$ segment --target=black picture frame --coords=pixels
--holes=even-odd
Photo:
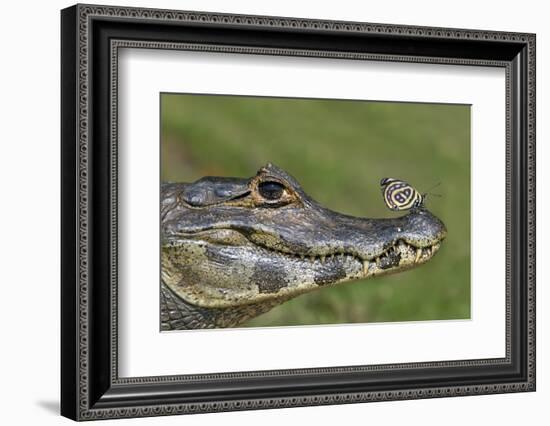
[[[535,391],[535,34],[347,22],[85,5],[76,5],[61,11],[62,90],[61,147],[62,174],[61,391],[61,414],[75,420],[82,420],[239,410],[528,391]],[[194,46],[197,50],[338,58],[502,67],[506,70],[506,195],[507,201],[506,222],[506,358],[370,366],[329,366],[325,368],[177,376],[118,378],[117,364],[117,287],[116,276],[117,240],[117,169],[116,130],[117,48],[123,46],[165,49]]]

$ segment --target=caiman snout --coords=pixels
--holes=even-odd
[[[302,215],[303,224],[309,221],[305,217],[312,216],[309,220],[317,224],[317,227],[303,227],[288,233],[279,233],[284,243],[285,251],[300,252],[300,241],[316,241],[305,248],[307,256],[323,259],[337,254],[351,255],[363,263],[363,271],[359,278],[399,271],[427,261],[436,253],[447,232],[443,223],[425,208],[417,208],[397,218],[359,218],[341,214],[321,207],[312,201],[311,209]]]
[[[365,255],[369,263],[365,267],[365,276],[378,275],[382,273],[395,272],[406,269],[427,261],[439,250],[441,243],[446,236],[447,231],[444,224],[430,212],[423,208],[418,208],[401,217],[393,219],[375,219],[373,227],[378,229],[377,237],[383,244],[374,252],[369,252]]]
[[[428,246],[431,246],[442,241],[447,236],[447,230],[443,222],[426,209],[422,208],[413,211],[405,216],[403,217],[404,223],[401,231],[403,235],[402,237],[405,241],[418,247],[424,248]]]

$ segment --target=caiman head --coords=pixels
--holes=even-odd
[[[407,270],[431,260],[447,233],[444,224],[425,208],[417,208],[400,217],[375,219],[354,217],[329,210],[308,196],[294,178],[276,166],[268,164],[250,178],[205,177],[191,184],[179,183],[163,184],[161,198],[162,280],[161,303],[161,329],[176,329],[227,327],[234,326],[298,295],[338,283]]]

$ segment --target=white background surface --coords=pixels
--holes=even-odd
[[[502,68],[347,61],[311,58],[228,55],[215,53],[124,49],[119,58],[119,186],[122,196],[119,208],[119,375],[126,377],[242,371],[468,359],[505,357],[505,143],[505,74]],[[471,104],[472,222],[471,319],[458,321],[435,321],[295,327],[250,328],[229,330],[205,330],[158,333],[159,279],[158,251],[159,147],[159,96],[162,92],[223,94],[453,103]],[[490,191],[486,190],[486,174],[502,177]],[[232,347],[221,357],[215,348]],[[489,253],[481,251],[481,247],[493,247]]]
[[[1,424],[69,424],[68,420],[58,417],[59,369],[59,9],[72,3],[56,0],[47,2],[12,2],[3,5],[1,86],[0,95],[2,118],[0,128],[1,153],[0,162],[2,205],[0,212],[1,259],[0,300],[0,321],[3,339],[0,355]],[[108,421],[101,424],[170,424],[211,425],[224,424],[256,425],[305,424],[330,425],[348,423],[431,425],[466,425],[487,422],[500,425],[547,424],[550,389],[549,344],[550,326],[548,282],[550,275],[544,261],[550,254],[550,249],[542,241],[550,237],[547,219],[550,215],[550,203],[543,198],[550,184],[548,137],[550,126],[544,118],[550,115],[548,80],[550,73],[550,29],[547,25],[547,12],[542,1],[463,1],[444,5],[436,1],[353,2],[342,0],[338,2],[274,1],[257,2],[240,0],[152,1],[132,0],[131,5],[157,7],[407,24],[533,32],[537,32],[537,104],[538,222],[538,290],[537,294],[538,384],[536,393],[363,404],[163,418]],[[106,4],[131,4],[122,0],[114,2],[104,0]]]

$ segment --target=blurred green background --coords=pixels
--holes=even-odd
[[[161,180],[167,181],[191,182],[205,175],[240,177],[251,177],[264,164],[271,162],[287,171],[299,181],[306,192],[326,207],[347,214],[366,217],[392,217],[400,214],[389,211],[384,204],[379,185],[381,177],[394,177],[407,181],[421,191],[441,182],[435,190],[441,197],[428,197],[427,207],[447,225],[448,236],[439,252],[430,262],[415,269],[394,275],[352,282],[302,295],[248,322],[244,326],[275,326],[312,324],[462,319],[470,317],[470,107],[465,105],[432,104],[200,95],[161,94]]]

